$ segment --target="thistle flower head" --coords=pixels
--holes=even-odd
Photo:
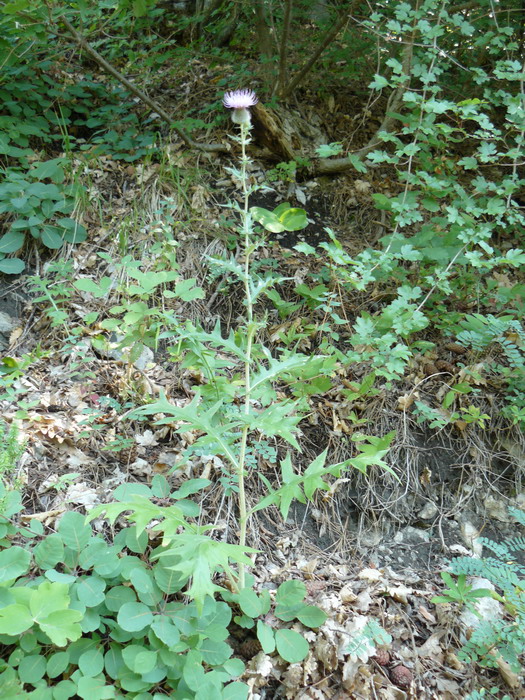
[[[224,96],[223,103],[226,108],[239,109],[245,109],[255,105],[258,101],[254,91],[246,89],[240,90],[226,92]]]
[[[240,90],[226,92],[223,99],[223,103],[225,107],[233,110],[232,115],[232,122],[239,124],[250,124],[251,120],[250,114],[248,108],[255,105],[258,101],[258,99],[254,91],[246,89]]]

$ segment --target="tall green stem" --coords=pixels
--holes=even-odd
[[[244,276],[245,296],[247,311],[247,340],[244,369],[245,388],[244,407],[244,413],[248,416],[250,409],[251,379],[251,357],[253,341],[256,330],[253,317],[253,304],[250,283],[250,258],[252,251],[250,238],[251,228],[249,224],[249,193],[246,168],[248,161],[246,154],[246,146],[249,141],[249,135],[250,125],[243,122],[240,126],[242,155],[241,164],[241,175],[243,196],[242,225],[244,252]],[[247,423],[242,430],[238,466],[239,512],[239,519],[240,531],[239,542],[242,548],[246,546],[246,541],[248,518],[246,504],[245,481],[245,462],[249,427]],[[245,582],[245,569],[242,562],[239,567],[239,588],[244,588]]]

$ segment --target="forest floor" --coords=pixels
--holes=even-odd
[[[274,508],[255,519],[248,544],[261,550],[255,565],[256,587],[273,588],[289,578],[304,580],[311,603],[321,606],[330,616],[321,629],[305,633],[314,652],[305,662],[291,666],[262,654],[255,640],[238,634],[237,649],[248,665],[247,678],[260,698],[429,698],[455,700],[473,690],[500,685],[510,697],[525,697],[522,682],[499,657],[491,671],[457,659],[467,629],[454,605],[433,605],[432,598],[444,588],[440,575],[453,556],[472,554],[479,534],[500,541],[516,531],[507,513],[507,504],[525,507],[525,488],[519,479],[525,466],[525,439],[516,431],[448,428],[437,433],[416,423],[407,408],[412,393],[442,394],[450,376],[426,377],[427,358],[420,357],[403,383],[368,400],[357,410],[368,434],[381,435],[395,429],[396,440],[387,460],[404,476],[400,484],[381,472],[349,477],[313,504],[293,506],[285,523]],[[47,280],[44,293],[26,276],[3,285],[0,306],[4,321],[4,354],[20,362],[31,354],[31,367],[12,383],[16,393],[1,400],[3,419],[17,422],[27,445],[17,474],[24,486],[25,519],[37,518],[51,530],[64,510],[76,509],[83,513],[110,499],[113,488],[127,482],[150,482],[155,474],[164,474],[174,487],[189,477],[221,478],[221,460],[203,456],[174,471],[179,456],[193,439],[191,434],[177,435],[163,426],[122,420],[124,412],[164,390],[175,400],[188,401],[197,376],[173,363],[163,343],[130,365],[118,348],[105,349],[96,343],[101,331],[82,323],[87,313],[103,313],[108,300],[73,288],[72,280],[121,275],[114,263],[126,255],[147,259],[162,222],[167,223],[178,241],[177,256],[182,276],[196,278],[208,295],[183,305],[182,314],[209,326],[219,317],[227,329],[242,311],[242,299],[220,293],[202,265],[203,255],[224,252],[232,234],[222,209],[236,187],[226,168],[235,162],[231,157],[196,156],[174,142],[167,143],[164,163],[145,158],[131,164],[101,156],[90,168],[81,160],[76,167],[90,184],[89,203],[82,218],[89,231],[88,241],[60,255],[62,262],[33,259],[33,274]],[[390,180],[376,172],[369,175],[350,173],[331,178],[274,183],[274,192],[255,196],[252,204],[272,208],[284,200],[305,208],[312,223],[299,235],[271,236],[255,257],[262,267],[271,260],[285,278],[306,282],[323,262],[293,249],[301,239],[313,246],[327,238],[327,225],[351,255],[376,244],[389,228],[372,204],[371,192],[389,193]],[[304,461],[328,447],[333,457],[343,459],[350,454],[351,423],[341,389],[361,376],[339,376],[340,385],[312,399],[312,416],[300,426]],[[363,648],[349,655],[347,640],[373,619],[389,634],[378,652]],[[203,513],[235,534],[234,504],[221,500],[218,489],[202,503]],[[433,361],[447,362],[449,374],[460,377],[465,359],[449,340],[433,331],[437,349]],[[317,311],[307,318],[269,316],[268,339],[273,343],[293,323],[322,323]],[[351,306],[340,311],[350,324],[360,310],[374,311],[375,296],[357,294]],[[254,144],[251,177],[258,182],[267,181],[268,155]],[[333,141],[349,124],[335,109],[330,132]],[[258,467],[274,478],[274,463],[261,457]],[[257,498],[258,479],[249,476],[249,498]],[[354,132],[361,115],[354,113]]]

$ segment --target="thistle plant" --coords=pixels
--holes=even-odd
[[[155,521],[151,528],[163,532],[163,548],[153,558],[170,556],[170,568],[179,574],[181,585],[188,583],[188,594],[200,608],[218,592],[224,597],[229,594],[213,582],[214,573],[221,572],[229,581],[229,588],[238,596],[250,586],[245,567],[253,565],[250,556],[257,551],[247,546],[250,517],[259,510],[275,504],[286,520],[293,499],[305,503],[313,498],[316,491],[330,489],[327,476],[340,477],[345,468],[354,467],[363,472],[372,464],[391,471],[382,458],[388,450],[394,433],[378,438],[355,434],[354,439],[359,455],[339,464],[325,466],[327,450],[316,457],[303,473],[295,471],[290,452],[279,461],[281,485],[276,489],[262,473],[257,475],[268,492],[250,508],[245,483],[260,441],[272,441],[280,449],[285,441],[299,454],[298,425],[309,410],[308,398],[319,377],[328,377],[335,371],[335,358],[319,355],[307,356],[290,347],[281,350],[265,347],[260,332],[267,322],[256,314],[256,300],[285,279],[275,274],[256,271],[253,261],[254,254],[264,241],[264,231],[293,230],[304,225],[306,217],[304,211],[281,204],[272,212],[250,206],[250,195],[261,186],[250,183],[248,168],[251,121],[249,109],[258,100],[250,89],[225,93],[224,106],[232,110],[232,118],[240,133],[231,137],[241,149],[239,166],[227,169],[239,185],[241,198],[226,205],[237,213],[238,257],[207,257],[210,267],[229,278],[242,289],[245,312],[238,326],[226,333],[218,321],[211,331],[189,321],[178,321],[168,335],[174,342],[173,353],[183,366],[199,372],[205,380],[194,389],[194,399],[184,406],[175,405],[165,396],[132,412],[129,417],[157,416],[156,424],[177,423],[176,432],[192,431],[196,438],[179,467],[194,454],[215,455],[224,466],[221,483],[227,487],[226,495],[237,497],[238,537],[235,543],[218,541],[209,534],[215,526],[197,525],[192,519],[200,511],[194,502],[188,509],[179,491],[169,495],[177,504],[161,508],[138,495],[96,508],[90,518],[103,512],[112,521],[121,513],[131,511],[126,517],[133,522],[140,522],[142,531],[148,522]],[[193,479],[181,489],[186,496],[207,488],[211,483],[206,479]],[[286,399],[277,395],[275,384],[293,387]]]
[[[243,199],[243,205],[240,211],[241,222],[240,229],[244,247],[244,284],[247,320],[246,351],[244,366],[245,393],[244,400],[244,415],[249,419],[251,394],[251,372],[253,339],[257,331],[257,324],[254,320],[254,307],[252,291],[250,280],[250,258],[257,246],[254,234],[252,221],[249,211],[249,203],[250,189],[248,180],[247,167],[250,161],[245,150],[250,141],[251,118],[249,108],[257,103],[258,99],[253,91],[247,90],[241,90],[226,93],[223,102],[225,107],[232,109],[232,121],[240,126],[240,135],[239,140],[241,147],[240,177]],[[247,523],[248,519],[245,488],[245,467],[249,426],[248,420],[242,429],[237,470],[239,501],[239,524],[240,530],[239,543],[242,548],[246,546]],[[239,572],[239,587],[244,589],[245,579],[244,566],[241,564]]]

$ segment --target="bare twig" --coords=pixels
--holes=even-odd
[[[102,68],[116,79],[169,124],[171,129],[173,129],[188,147],[205,152],[228,152],[228,146],[221,144],[201,144],[196,142],[192,139],[181,129],[173,124],[174,118],[163,109],[163,108],[137,87],[102,57],[63,15],[59,19],[68,30],[80,47],[86,51],[98,64]]]

